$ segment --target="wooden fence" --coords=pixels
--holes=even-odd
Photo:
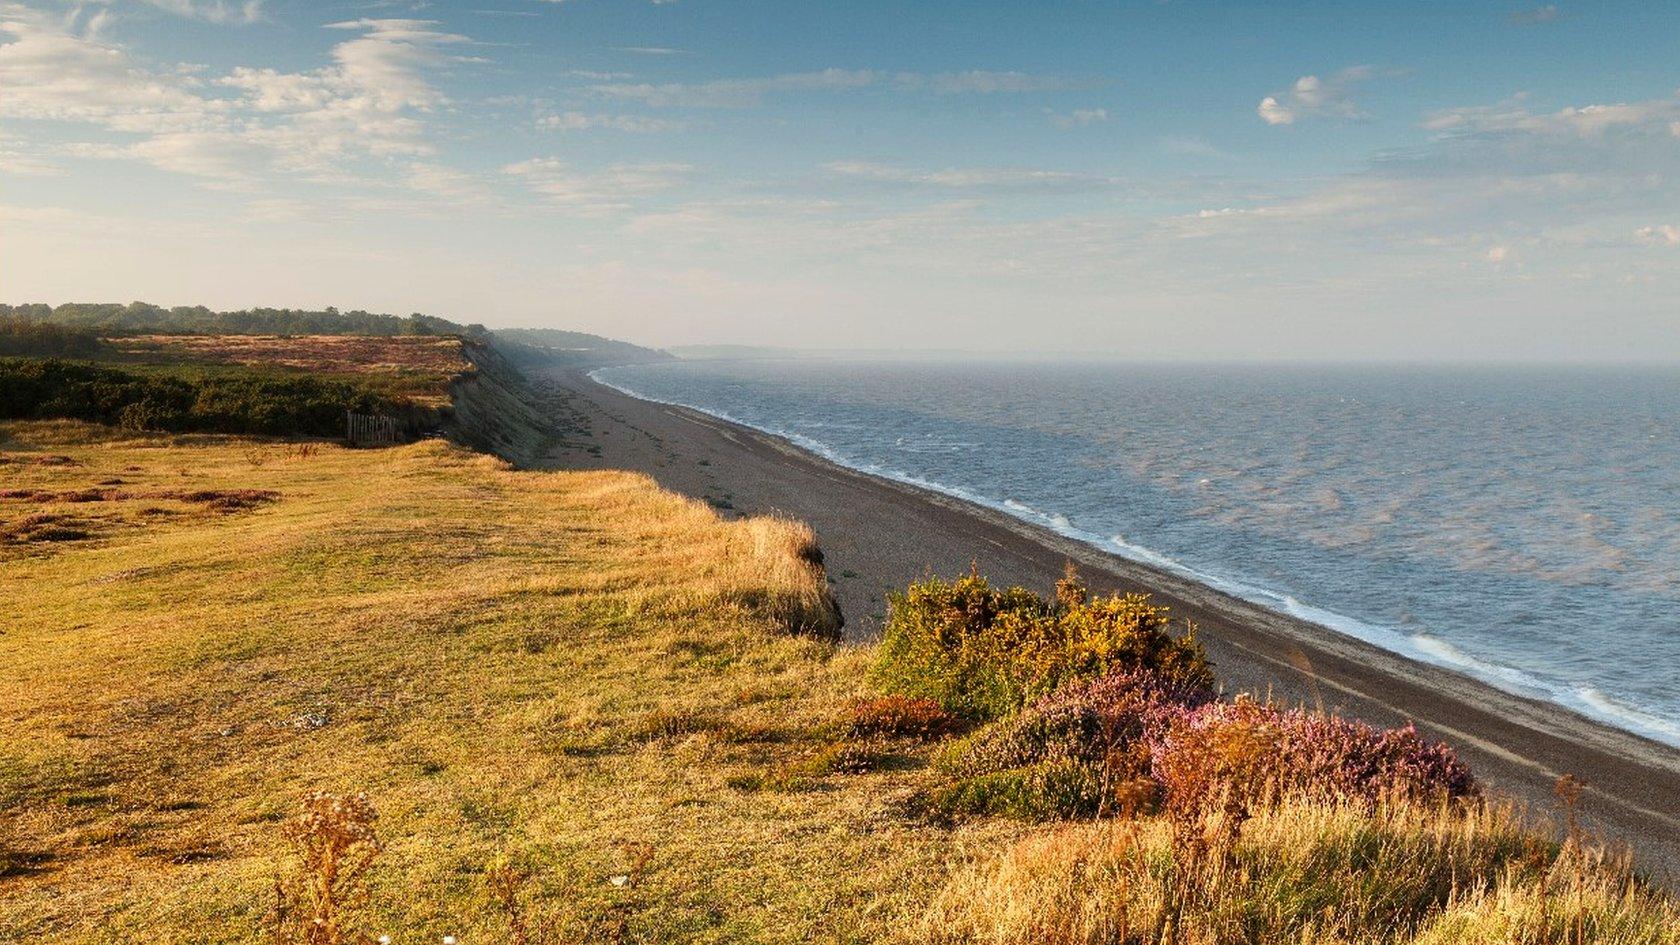
[[[362,414],[346,411],[347,441],[353,446],[384,446],[393,445],[399,442],[399,426],[396,418]]]

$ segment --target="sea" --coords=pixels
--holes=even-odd
[[[1680,746],[1680,369],[1657,367],[1145,364],[1114,362],[791,358],[668,362],[602,369],[595,379],[641,398],[683,405],[781,436],[844,466],[972,500],[1120,555],[1179,573],[1253,602],[1671,745]]]

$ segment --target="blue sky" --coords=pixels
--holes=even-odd
[[[329,3],[223,0],[0,3],[0,296],[9,302],[143,299],[169,304],[325,306],[427,312],[485,324],[574,326],[644,342],[1074,351],[1144,357],[1680,359],[1680,11],[1670,4],[1037,2],[1031,3],[834,3],[611,0]]]

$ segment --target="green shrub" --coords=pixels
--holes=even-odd
[[[817,777],[833,774],[862,774],[878,769],[888,757],[879,741],[871,739],[862,740],[840,739],[825,745],[810,757],[792,766],[790,772],[795,775]]]
[[[19,317],[0,314],[0,356],[73,357],[91,358],[102,353],[106,347],[95,332],[49,324],[39,323]]]
[[[1114,671],[1146,669],[1171,682],[1212,685],[1208,660],[1191,632],[1176,638],[1169,633],[1168,609],[1151,604],[1144,594],[1092,599],[1071,576],[1058,587],[1057,601],[1050,602],[1020,587],[998,590],[976,573],[948,582],[935,577],[911,585],[905,594],[893,594],[873,680],[885,692],[933,700],[955,715],[981,721],[999,718],[1068,682],[1095,678]]]
[[[346,410],[364,413],[404,413],[408,408],[355,384],[302,375],[252,369],[125,369],[64,360],[0,359],[0,419],[69,418],[116,425],[129,429],[271,435],[340,435]]]
[[[1107,794],[1098,772],[1090,766],[1071,760],[1059,760],[964,778],[928,793],[925,803],[931,812],[947,817],[1004,816],[1027,820],[1046,820],[1096,816],[1103,808]]]

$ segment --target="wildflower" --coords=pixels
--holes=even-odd
[[[622,887],[627,885],[629,881],[629,875],[615,875],[610,878],[610,883],[616,887]]]

